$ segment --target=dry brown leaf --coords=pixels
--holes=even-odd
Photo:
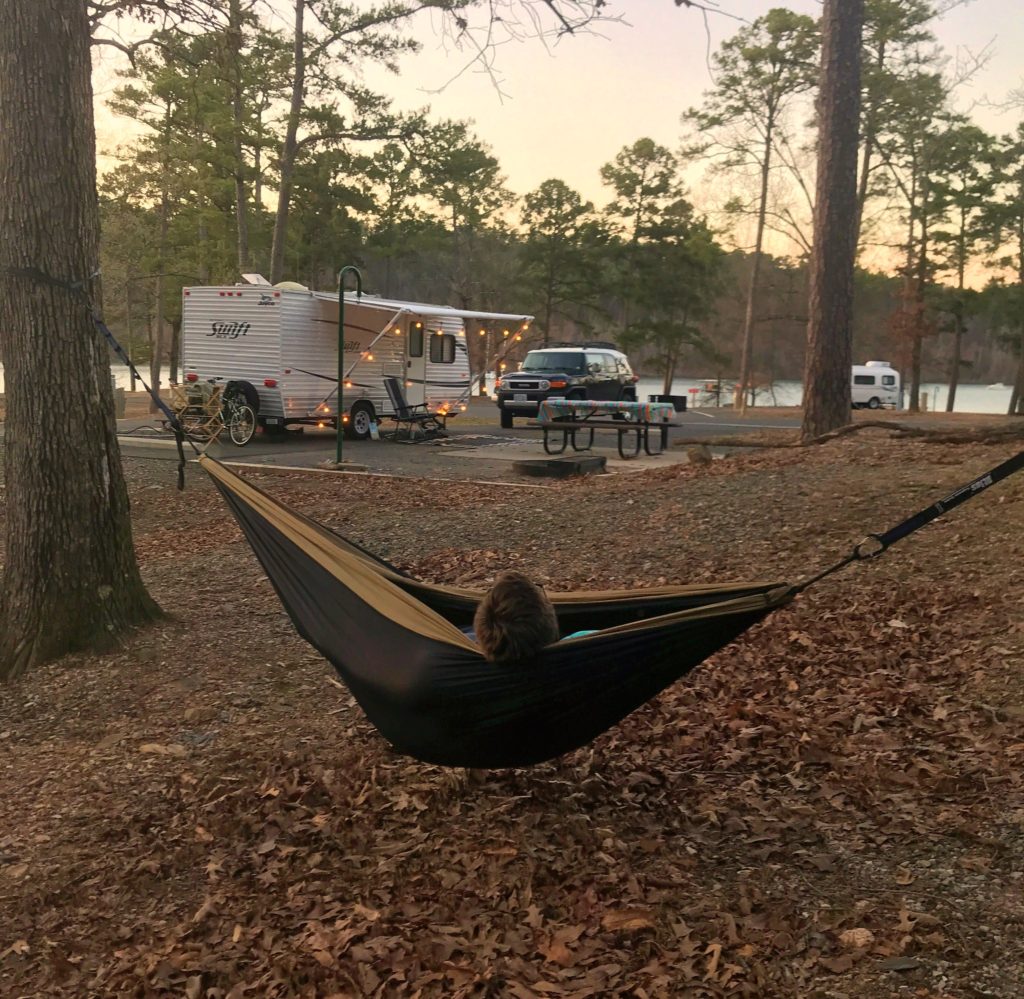
[[[143,743],[139,748],[139,752],[145,754],[162,755],[180,758],[187,756],[187,750],[183,745],[177,744]]]
[[[621,931],[630,932],[655,928],[655,923],[651,911],[638,908],[626,908],[606,912],[601,921],[602,928],[608,931]]]
[[[843,931],[839,936],[839,941],[842,946],[847,949],[860,949],[870,946],[875,940],[874,934],[866,928],[862,927],[857,927]]]

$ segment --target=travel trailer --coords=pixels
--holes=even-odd
[[[270,433],[294,424],[337,427],[338,415],[348,435],[360,439],[370,435],[372,423],[393,414],[383,380],[390,375],[404,379],[407,402],[449,412],[465,408],[471,384],[465,325],[472,321],[474,330],[492,323],[519,332],[529,326],[532,316],[464,310],[346,293],[342,400],[338,401],[338,293],[314,292],[292,282],[273,286],[254,274],[247,285],[184,287],[181,334],[183,378],[188,382],[209,381],[224,385],[226,393],[239,393],[256,412],[258,423]]]
[[[852,402],[854,408],[901,408],[901,390],[899,373],[885,360],[872,360],[863,365],[853,365],[852,370]]]

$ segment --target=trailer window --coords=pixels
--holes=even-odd
[[[408,349],[410,357],[423,357],[423,332],[422,323],[411,323],[409,327],[408,340]]]
[[[455,357],[455,337],[450,334],[437,333],[432,335],[430,339],[430,361],[434,363],[454,363]]]
[[[882,375],[882,384],[886,386],[895,386],[896,382],[896,377],[892,375]]]
[[[869,385],[871,386],[875,385],[875,377],[872,375],[855,375],[853,381],[855,385]]]

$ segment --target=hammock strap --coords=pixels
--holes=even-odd
[[[870,534],[853,548],[851,553],[838,562],[793,587],[798,594],[814,583],[856,561],[867,561],[881,556],[889,547],[1003,479],[1024,468],[1024,450],[968,483],[959,487],[947,496],[915,514],[881,534]]]
[[[7,267],[1,270],[9,276],[22,278],[45,286],[63,289],[82,300],[89,313],[95,327],[107,341],[108,345],[118,357],[130,370],[165,417],[174,434],[178,453],[178,490],[184,490],[184,474],[186,461],[183,446],[186,439],[197,456],[202,453],[185,433],[175,413],[160,399],[158,394],[148,384],[100,316],[87,290],[92,281],[99,277],[99,269],[86,279],[72,282],[54,276],[36,267],[11,268]]]

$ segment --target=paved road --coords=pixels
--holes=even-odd
[[[397,444],[391,441],[343,441],[343,458],[375,473],[424,476],[439,478],[523,481],[512,469],[514,459],[544,457],[539,432],[527,430],[526,421],[518,421],[514,429],[500,429],[494,404],[476,399],[468,412],[450,423],[451,436],[441,444]],[[258,436],[244,449],[222,441],[211,447],[210,454],[221,459],[261,465],[312,468],[335,459],[337,439],[332,431],[305,428],[302,432],[290,432],[283,438]],[[673,431],[674,437],[709,438],[769,428],[797,427],[799,422],[792,414],[757,414],[740,419],[730,410],[681,414],[679,420],[684,427]],[[122,452],[129,457],[174,461],[178,458],[172,439],[150,419],[119,420]],[[605,456],[609,471],[628,472],[685,462],[685,451],[672,447],[665,455],[622,462],[615,449],[615,434],[598,434],[594,453]]]
[[[474,400],[468,412],[450,422],[450,437],[445,442],[408,445],[385,441],[343,441],[343,458],[376,473],[461,479],[518,480],[510,465],[514,459],[544,457],[538,431],[528,431],[525,419],[508,431],[497,426],[497,412],[491,401]],[[218,442],[209,452],[220,459],[268,466],[313,467],[335,460],[336,438],[333,431],[309,429],[289,433],[283,438],[258,436],[244,449]],[[678,416],[679,428],[671,431],[673,440],[740,436],[768,429],[799,429],[801,414],[796,410],[752,410],[741,416],[731,409],[692,410]],[[152,420],[119,420],[122,450],[126,456],[173,461],[177,456],[172,439],[165,433],[157,433]],[[637,471],[686,461],[684,448],[670,448],[664,456],[621,462],[615,450],[614,434],[598,434],[595,453],[605,456],[611,471]],[[901,422],[934,426],[937,414],[911,419],[901,414]]]

